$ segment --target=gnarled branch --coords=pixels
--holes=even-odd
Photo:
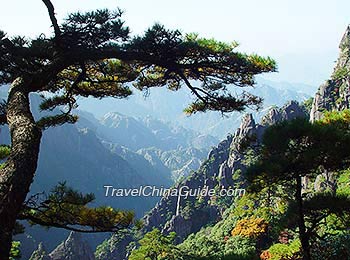
[[[46,6],[47,7],[51,22],[53,26],[56,40],[58,40],[59,39],[61,35],[61,31],[56,18],[55,16],[54,7],[51,1],[49,0],[42,0],[43,2]]]

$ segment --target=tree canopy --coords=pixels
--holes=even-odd
[[[77,117],[71,113],[77,106],[77,96],[101,98],[105,97],[126,98],[132,94],[132,86],[136,89],[145,91],[153,87],[165,87],[174,91],[184,87],[189,88],[194,97],[193,101],[184,111],[190,114],[211,110],[224,112],[241,111],[250,106],[259,106],[262,100],[246,91],[243,87],[254,86],[254,76],[261,73],[276,71],[276,64],[274,59],[261,57],[255,54],[250,55],[238,52],[236,42],[226,43],[211,39],[202,38],[195,34],[184,34],[178,30],[169,30],[157,23],[142,35],[132,36],[122,17],[122,11],[118,9],[113,11],[104,9],[83,13],[71,13],[60,25],[56,18],[54,7],[50,0],[42,0],[48,11],[54,33],[49,36],[42,34],[32,40],[22,36],[9,36],[0,30],[0,84],[11,84],[7,101],[0,104],[0,125],[8,124],[11,135],[11,151],[0,171],[0,219],[4,220],[0,224],[0,257],[7,260],[15,222],[23,208],[23,204],[28,193],[36,171],[42,131],[51,126],[77,122]],[[58,108],[60,112],[35,120],[29,106],[29,93],[40,93],[43,99],[40,109],[52,111]],[[28,214],[32,221],[37,220],[37,215]],[[84,203],[80,203],[80,208],[84,209]],[[82,224],[74,221],[69,224]]]
[[[130,31],[122,19],[122,11],[99,10],[86,13],[74,13],[68,16],[60,26],[56,21],[53,5],[48,1],[43,1],[48,9],[55,33],[50,37],[43,35],[31,40],[21,36],[13,37],[8,37],[4,32],[0,32],[0,83],[11,83],[18,77],[27,79],[29,83],[26,87],[28,92],[39,92],[46,91],[56,94],[43,102],[40,109],[51,110],[58,106],[67,105],[69,109],[63,114],[40,120],[39,125],[44,128],[51,125],[67,122],[73,122],[77,119],[69,114],[70,110],[76,106],[76,96],[91,96],[99,98],[109,96],[119,98],[124,98],[132,94],[131,84],[138,89],[143,90],[153,87],[166,87],[172,90],[177,90],[183,86],[190,88],[195,98],[193,103],[189,105],[186,111],[191,114],[199,111],[216,110],[224,112],[241,111],[246,107],[260,105],[261,99],[244,91],[236,95],[229,91],[227,85],[231,84],[239,87],[254,86],[254,75],[265,72],[276,71],[276,64],[270,57],[264,58],[254,54],[250,55],[237,52],[238,43],[226,43],[211,39],[200,38],[196,33],[184,34],[177,30],[168,30],[158,23],[150,28],[141,36],[131,36]],[[200,82],[199,86],[193,82]]]
[[[305,119],[297,119],[290,121],[285,121],[269,127],[264,133],[261,146],[258,150],[258,158],[247,171],[247,176],[250,183],[250,189],[256,191],[260,190],[265,187],[282,187],[285,191],[294,193],[293,199],[289,204],[289,208],[287,212],[287,217],[289,222],[295,222],[299,229],[300,239],[304,254],[304,259],[310,259],[310,246],[309,241],[322,220],[331,214],[342,216],[346,215],[348,211],[348,206],[350,202],[348,196],[338,195],[330,193],[324,194],[308,194],[308,187],[302,184],[302,178],[314,178],[319,174],[326,172],[343,170],[349,167],[350,151],[350,133],[349,124],[350,120],[349,111],[344,111],[339,113],[335,112],[326,113],[324,119],[312,123]]]

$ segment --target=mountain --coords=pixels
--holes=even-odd
[[[219,190],[224,188],[229,189],[233,187],[241,189],[245,189],[245,184],[241,173],[246,169],[246,155],[242,153],[240,148],[247,138],[255,137],[259,140],[267,126],[285,120],[291,120],[298,117],[307,117],[308,115],[304,107],[300,106],[297,102],[290,102],[281,108],[272,108],[268,112],[262,119],[260,124],[256,123],[252,115],[248,114],[244,116],[239,128],[235,131],[234,135],[229,136],[210,151],[207,158],[196,171],[176,184],[173,188],[180,190],[185,187],[188,190],[193,190],[205,188]],[[144,222],[143,233],[149,232],[154,228],[158,228],[165,234],[172,232],[176,232],[177,237],[175,242],[180,243],[189,235],[197,232],[203,227],[217,222],[221,220],[223,212],[228,206],[232,204],[234,197],[219,197],[208,194],[200,196],[192,196],[184,197],[184,195],[178,194],[163,196],[161,199],[151,211],[145,215]],[[130,251],[131,243],[135,243],[135,239],[130,238],[131,234],[126,235],[124,240],[120,238],[118,234],[114,234],[110,239],[105,241],[98,249],[95,254],[97,259],[126,260],[126,256]],[[124,255],[120,254],[124,251]]]
[[[172,178],[176,182],[189,175],[194,171],[198,169],[206,157],[208,153],[208,149],[198,149],[193,147],[183,148],[181,147],[175,150],[163,151],[159,149],[155,148],[146,148],[138,150],[137,153],[143,155],[145,159],[156,168],[161,167],[165,167],[171,171]],[[209,146],[212,147],[213,145]]]
[[[191,171],[196,170],[207,155],[210,148],[216,144],[218,140],[212,136],[198,133],[180,126],[172,126],[160,120],[155,119],[148,116],[144,118],[127,116],[114,112],[107,113],[100,121],[96,120],[92,115],[84,111],[78,111],[82,116],[82,120],[77,124],[81,128],[93,129],[106,147],[126,160],[134,162],[134,165],[145,165],[141,162],[145,160],[160,172],[172,177],[173,181],[177,181],[179,177],[187,176]],[[138,170],[142,171],[143,168],[148,166],[143,166]],[[89,120],[85,119],[89,116]]]
[[[177,248],[186,252],[194,252],[199,256],[204,256],[213,259],[256,259],[258,250],[261,259],[275,259],[300,258],[300,246],[294,242],[298,242],[298,238],[291,235],[290,230],[281,232],[273,244],[261,246],[271,235],[267,231],[267,236],[263,236],[251,243],[245,233],[249,228],[255,232],[262,226],[254,226],[249,220],[258,218],[262,219],[263,211],[267,209],[262,205],[249,207],[249,203],[254,203],[249,197],[241,203],[232,203],[230,208],[225,213],[223,218],[212,225],[205,226],[198,232],[192,234]],[[326,112],[333,111],[342,111],[350,108],[350,25],[346,31],[340,44],[340,54],[330,79],[320,86],[313,100],[310,116],[311,122],[321,119]],[[335,231],[330,232],[326,229],[333,229],[324,226],[314,233],[322,231],[328,234],[334,233],[327,238],[316,239],[312,241],[311,259],[344,259],[349,258],[348,234],[343,235],[341,230],[337,235]],[[324,171],[314,178],[304,177],[303,181],[304,197],[310,197],[317,194],[333,192],[337,193],[343,189],[344,185],[348,186],[349,175],[348,171],[330,172]],[[277,121],[285,119],[287,115],[296,115],[297,110],[291,106],[281,110],[272,109],[261,122],[260,127],[253,122],[251,117],[247,117],[246,123],[242,125],[238,131],[255,136],[258,141],[263,129],[261,126],[272,124]],[[236,152],[236,156],[230,156],[238,165],[248,158],[246,156]],[[275,216],[279,214],[272,207],[267,210]],[[283,224],[291,222],[291,217],[281,219]],[[254,211],[255,207],[255,214],[245,215],[245,211]],[[236,230],[247,228],[237,236]],[[310,207],[317,208],[317,202],[313,203]],[[235,176],[229,169],[228,176]],[[322,207],[327,204],[322,200]],[[260,195],[259,200],[265,200]],[[279,226],[275,223],[270,226]],[[243,226],[238,223],[245,223]],[[258,144],[253,143],[253,147]],[[335,206],[339,206],[337,202]]]
[[[197,171],[181,182],[176,185],[176,189],[185,186],[194,189],[207,186],[209,189],[219,187],[223,187],[227,188],[235,186],[239,177],[234,175],[239,171],[243,171],[244,167],[243,156],[240,151],[241,142],[247,137],[252,136],[256,136],[260,138],[266,126],[285,120],[290,120],[294,118],[307,116],[306,111],[296,102],[289,102],[288,104],[279,109],[274,107],[265,115],[260,124],[256,123],[251,114],[244,116],[240,126],[236,131],[234,135],[228,137],[211,150],[206,160]],[[159,203],[154,207],[150,213],[145,216],[145,230],[150,230],[154,227],[158,227],[167,232],[175,231],[181,240],[189,234],[198,231],[200,227],[215,220],[219,216],[220,210],[218,205],[211,206],[208,202],[212,199],[211,196],[203,197],[199,203],[194,196],[186,199],[181,199],[181,196],[174,197],[170,196],[168,197],[163,197]],[[192,212],[186,212],[185,208],[190,208]]]
[[[298,83],[282,81],[276,81],[268,80],[264,78],[260,77],[257,77],[257,81],[259,85],[266,85],[281,91],[284,93],[284,96],[293,95],[297,97],[298,93],[300,96],[308,95],[309,96],[313,96],[317,90],[317,86],[310,85],[302,83]],[[292,98],[292,100],[297,100],[297,98]]]
[[[77,111],[81,117],[76,125],[66,125],[50,129],[44,132],[36,177],[31,189],[32,194],[44,191],[48,192],[53,186],[62,181],[67,181],[67,185],[71,186],[83,192],[93,192],[96,196],[95,205],[109,205],[119,208],[136,210],[137,216],[143,216],[145,212],[152,208],[159,198],[119,198],[115,200],[104,196],[104,185],[109,184],[119,187],[137,187],[141,185],[149,184],[167,187],[174,181],[184,179],[199,167],[208,154],[209,149],[218,142],[216,138],[206,134],[200,134],[196,131],[187,129],[179,124],[154,118],[150,116],[139,117],[129,116],[114,112],[107,113],[101,120],[97,120],[92,113],[84,111]],[[45,247],[50,250],[69,233],[65,231],[53,229],[46,231],[37,227],[27,227],[27,234],[21,236],[24,256],[28,255],[40,241],[44,241]],[[214,128],[220,128],[224,132],[224,123],[221,128],[217,115],[209,112],[207,120],[203,114],[193,121],[198,123],[198,129],[205,129],[208,124],[215,122]],[[36,118],[46,114],[37,110],[40,100],[38,96],[32,95],[31,100],[31,106]],[[226,127],[232,130],[240,117],[223,118],[219,115],[220,120],[227,121]],[[9,143],[8,128],[2,127],[1,138],[5,143]],[[91,246],[95,246],[102,238],[97,236],[89,236],[88,240]],[[164,106],[175,107],[171,103],[159,97]],[[194,118],[183,118],[180,114],[179,120],[191,120]],[[2,96],[6,98],[6,92],[2,91]],[[174,102],[178,102],[177,98]]]
[[[155,197],[123,197],[113,198],[105,196],[105,192],[104,185],[111,185],[117,188],[125,188],[138,187],[144,185],[168,186],[172,183],[170,173],[160,172],[151,165],[144,159],[142,168],[137,161],[132,161],[128,162],[117,154],[112,152],[101,143],[94,133],[88,130],[81,130],[69,125],[47,130],[43,137],[37,173],[31,188],[31,194],[39,193],[43,191],[47,192],[55,185],[59,182],[66,181],[68,185],[84,193],[95,193],[96,199],[93,206],[102,205],[109,205],[116,208],[128,209],[135,211],[137,217],[141,217],[147,211],[159,200]],[[46,230],[35,226],[26,228],[26,233],[31,235],[31,240],[38,242],[43,241],[49,250],[66,236],[67,232],[63,230],[54,229]],[[89,241],[93,247],[105,237],[89,235]],[[23,244],[27,243],[24,239]]]
[[[137,91],[129,98],[125,100],[118,100],[111,98],[105,98],[102,106],[100,101],[91,98],[83,99],[79,101],[80,108],[94,114],[95,117],[102,118],[107,113],[113,111],[117,111],[123,115],[144,118],[149,116],[170,124],[177,127],[181,126],[187,129],[191,129],[202,134],[211,135],[219,139],[223,139],[238,126],[242,115],[238,113],[232,113],[225,116],[218,112],[197,113],[191,116],[187,116],[183,113],[183,109],[191,102],[192,98],[190,92],[185,88],[175,92],[160,88],[148,90],[147,94]],[[281,106],[290,100],[295,100],[302,101],[307,99],[311,96],[305,93],[314,93],[309,89],[315,89],[311,86],[299,84],[284,83],[286,82],[278,83],[269,81],[259,78],[258,83],[255,88],[247,88],[251,93],[264,98],[263,110],[257,114],[255,111],[246,111],[253,113],[259,119],[268,108],[274,105]],[[236,91],[242,91],[237,88]],[[305,89],[306,92],[300,91]]]
[[[81,234],[75,232],[71,232],[66,240],[57,246],[52,252],[48,254],[42,244],[39,244],[38,249],[31,254],[30,260],[75,260],[79,259],[86,260],[94,260],[95,258],[92,250],[89,246],[86,241],[84,241]]]
[[[192,130],[185,129],[184,127],[170,125],[160,120],[155,119],[149,116],[143,118],[139,117],[128,116],[115,112],[110,112],[104,115],[96,129],[97,134],[101,136],[101,138],[120,145],[125,146],[135,151],[142,148],[154,147],[163,150],[173,150],[182,147],[192,147],[200,149],[209,147],[215,144],[218,140],[212,136],[200,134]]]
[[[350,42],[350,27],[349,25],[346,31],[343,36],[339,46],[340,52],[339,56],[332,74],[329,80],[319,87],[314,99],[310,117],[310,120],[313,121],[320,119],[325,111],[330,111],[335,110],[339,111],[345,109],[350,108]]]

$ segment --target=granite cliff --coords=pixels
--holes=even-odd
[[[330,78],[323,84],[319,88],[316,94],[314,99],[313,104],[310,115],[310,120],[313,121],[320,119],[325,111],[330,111],[334,110],[339,111],[350,108],[350,24],[343,36],[339,46],[340,53],[333,72]]]

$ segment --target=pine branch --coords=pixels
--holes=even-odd
[[[54,7],[51,1],[49,0],[42,0],[43,2],[46,6],[47,7],[51,22],[54,29],[55,37],[56,41],[60,41],[59,40],[61,36],[61,31],[56,18],[55,15]]]
[[[109,232],[114,232],[128,227],[133,223],[134,215],[131,211],[122,211],[116,210],[110,207],[104,207],[90,208],[86,205],[94,200],[94,194],[83,194],[66,186],[66,183],[59,183],[47,196],[43,193],[32,195],[24,204],[18,219],[23,220],[27,220],[32,224],[36,224],[48,227],[54,227],[86,233]]]

